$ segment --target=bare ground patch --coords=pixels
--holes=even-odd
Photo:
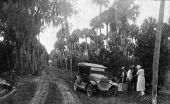
[[[66,82],[57,75],[59,74],[58,71],[53,68],[51,68],[46,72],[51,76],[50,79],[51,80],[53,84],[55,84],[60,92],[60,93],[62,97],[62,101],[63,99],[62,104],[81,104],[81,103],[78,98],[77,95],[76,95],[70,91],[72,89],[67,85],[69,84],[65,83]]]
[[[62,98],[59,91],[58,92],[58,88],[56,87],[57,86],[51,83],[49,85],[49,90],[47,98],[44,104],[62,104]]]
[[[45,72],[43,72],[41,77],[39,81],[38,80],[38,84],[36,90],[36,91],[33,98],[31,100],[29,104],[44,104],[44,103],[46,100],[48,93],[49,86],[48,77]]]

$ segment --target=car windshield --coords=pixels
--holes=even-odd
[[[101,68],[96,68],[92,67],[91,69],[91,73],[96,74],[100,74],[104,75],[105,73],[105,69]]]

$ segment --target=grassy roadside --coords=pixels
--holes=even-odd
[[[73,89],[71,89],[69,90],[76,94],[77,94],[77,95],[82,103],[85,104],[151,104],[151,95],[146,95],[143,97],[138,96],[137,93],[135,93],[132,95],[128,95],[125,93],[121,93],[119,92],[116,97],[109,96],[105,95],[97,95],[93,97],[87,97],[86,93],[83,91],[73,91]],[[72,78],[71,73],[70,71],[60,70],[56,70],[56,74],[59,75],[57,76],[65,80],[65,82],[71,87],[69,88],[73,88],[73,84],[72,82],[74,77],[73,77]],[[162,93],[158,94],[158,103],[161,104],[170,104],[170,96],[169,94],[165,94]],[[73,73],[73,76],[76,74],[74,73]]]
[[[37,77],[33,77],[35,78],[21,78],[17,80],[17,85],[16,83],[17,91],[15,93],[4,99],[1,103],[4,104],[29,104],[29,103],[34,95],[34,93],[36,89],[36,81],[32,81],[36,79],[38,80]]]

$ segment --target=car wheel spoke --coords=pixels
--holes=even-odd
[[[87,94],[90,98],[91,97],[93,92],[92,87],[91,85],[88,85],[87,90]]]
[[[74,87],[73,85],[75,91],[76,89],[77,91],[77,78],[74,82]]]

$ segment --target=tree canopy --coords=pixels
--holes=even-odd
[[[39,38],[37,38],[42,30],[43,27],[48,25],[52,23],[54,26],[58,26],[63,23],[64,20],[68,17],[69,17],[76,12],[70,0],[52,0],[54,1],[48,0],[12,0],[4,1],[6,0],[1,0],[0,3],[0,33],[3,38],[4,36],[4,40],[6,44],[12,44],[13,49],[12,47],[11,51],[7,51],[11,57],[8,58],[13,61],[10,69],[12,69],[16,71],[19,75],[19,73],[23,75],[24,74],[29,73],[34,74],[39,73],[39,71],[43,66],[48,64],[48,54],[46,50],[42,44],[40,43]],[[31,67],[30,71],[26,68],[30,68]]]

